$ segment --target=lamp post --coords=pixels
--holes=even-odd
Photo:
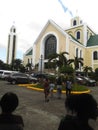
[[[39,72],[42,73],[44,69],[44,65],[43,56],[42,53],[39,60]]]

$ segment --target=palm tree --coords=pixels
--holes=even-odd
[[[75,57],[74,59],[70,59],[68,60],[68,64],[74,63],[72,64],[74,64],[74,68],[75,70],[79,69],[79,65],[83,66],[83,58],[81,58]]]
[[[70,53],[66,52],[61,52],[60,54],[56,53],[49,55],[48,59],[49,57],[48,62],[49,63],[53,62],[55,64],[55,68],[58,67],[59,69],[63,66],[67,65],[68,60],[67,59],[65,56],[66,53],[68,55]]]
[[[74,81],[75,83],[76,71],[77,70],[79,69],[79,65],[83,66],[83,58],[81,58],[75,57],[74,59],[70,59],[68,60],[68,64],[72,64],[73,62],[74,66]]]
[[[68,55],[70,53],[66,52],[61,52],[60,54],[56,53],[49,55],[48,59],[49,57],[48,62],[49,62],[53,61],[51,62],[55,61],[56,65],[59,67],[63,66],[67,64],[67,58],[65,56],[66,53]]]
[[[83,68],[84,73],[85,71],[85,76],[89,77],[88,76],[88,73],[89,71],[92,72],[92,67],[86,66],[84,67]]]

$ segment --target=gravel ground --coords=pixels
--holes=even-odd
[[[58,128],[59,123],[61,118],[66,114],[66,111],[64,106],[64,102],[66,97],[65,94],[62,94],[62,99],[57,99],[56,94],[54,94],[54,98],[52,99],[47,103],[44,102],[44,94],[45,93],[32,90],[25,87],[21,87],[17,85],[12,85],[5,81],[1,81],[0,79],[0,97],[5,93],[9,91],[13,92],[17,94],[19,98],[19,105],[14,113],[19,114],[23,117],[25,128],[24,126],[24,130],[57,130]],[[88,88],[91,89],[91,93],[95,98],[98,102],[98,87],[92,87]],[[95,129],[93,130],[98,130],[98,120],[95,122],[91,120],[90,123]]]

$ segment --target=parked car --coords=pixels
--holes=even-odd
[[[35,82],[33,83],[37,82],[37,78],[34,78],[24,73],[12,73],[12,75],[11,73],[7,79],[7,81],[11,83],[12,84],[25,83],[30,83]]]
[[[79,85],[80,84],[84,85],[86,82],[83,78],[79,77],[76,77],[76,81]]]
[[[85,81],[85,85],[92,86],[96,86],[96,81],[89,78],[89,77],[82,76],[79,78],[81,78]]]
[[[4,71],[2,74],[2,75],[1,79],[6,80],[12,72],[13,71]]]
[[[7,70],[0,70],[0,79],[6,80],[6,79],[12,72],[13,71]]]
[[[44,73],[35,73],[31,74],[31,76],[37,78],[37,79],[42,78],[47,78],[48,76],[48,74]]]

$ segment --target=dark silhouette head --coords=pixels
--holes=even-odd
[[[88,94],[81,94],[77,95],[72,95],[68,97],[67,98],[65,102],[65,105],[67,109],[72,111],[72,113],[76,113],[78,117],[79,118],[84,120],[85,118],[85,120],[92,119],[96,119],[98,115],[98,111],[97,104],[96,100],[94,99],[92,95]]]
[[[18,99],[17,95],[11,92],[8,92],[4,94],[1,99],[0,104],[1,108],[3,113],[11,113],[15,110],[18,105],[19,102]]]

